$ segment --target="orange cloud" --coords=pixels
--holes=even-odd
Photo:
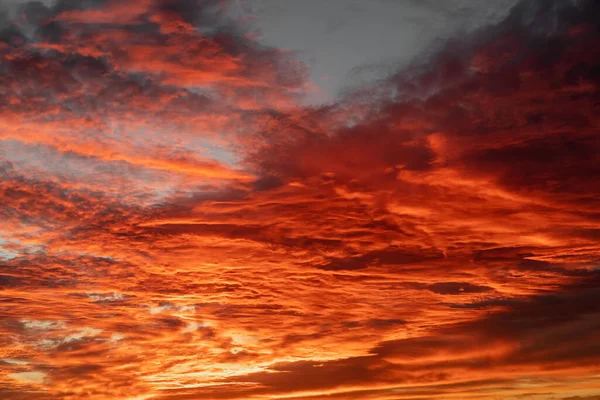
[[[366,87],[327,106],[303,106],[297,99],[308,83],[302,67],[289,53],[257,44],[226,12],[227,4],[211,1],[62,2],[50,7],[31,2],[0,34],[0,117],[0,397],[8,399],[519,399],[594,400],[600,391],[597,371],[600,358],[598,261],[600,254],[598,99],[598,33],[592,28],[598,7],[592,2],[552,3],[563,11],[558,15],[544,2],[522,2],[502,24],[446,46],[415,70],[401,70],[377,87]]]

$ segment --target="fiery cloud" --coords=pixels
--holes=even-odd
[[[59,0],[53,3],[29,2],[7,7],[0,17],[0,397],[8,399],[519,399],[597,399],[600,392],[600,140],[599,136],[600,9],[595,1],[523,1],[499,24],[450,41],[424,59],[386,79],[353,92],[328,105],[308,106],[301,100],[313,88],[304,65],[289,52],[260,45],[245,23],[228,14],[229,2],[172,0],[92,1]]]

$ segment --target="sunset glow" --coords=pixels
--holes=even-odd
[[[294,50],[277,47],[264,39],[253,7],[259,0],[62,0],[46,1],[0,1],[0,400],[63,399],[181,400],[185,399],[546,400],[600,400],[600,2],[593,0],[504,0],[495,20],[440,35],[409,61],[392,63],[385,75],[332,92],[327,86],[342,81],[335,71],[324,74]],[[363,10],[350,22],[331,22],[358,26]],[[390,59],[399,60],[403,52],[387,50]],[[365,43],[347,43],[360,53]],[[368,0],[352,2],[368,9]]]

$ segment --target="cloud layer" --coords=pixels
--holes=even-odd
[[[600,391],[600,270],[600,142],[599,133],[600,9],[593,1],[525,1],[516,5],[502,22],[448,41],[440,50],[383,80],[361,88],[323,107],[300,105],[312,88],[308,69],[289,52],[263,45],[250,34],[249,16],[233,19],[227,1],[139,0],[124,2],[59,0],[51,4],[30,1],[4,8],[0,20],[0,397],[8,399],[470,399],[595,399]]]

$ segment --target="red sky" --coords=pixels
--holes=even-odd
[[[451,38],[405,68],[324,104],[306,104],[305,98],[318,89],[308,68],[291,51],[265,46],[252,32],[248,16],[232,17],[225,1],[143,0],[59,0],[51,6],[30,1],[0,13],[0,399],[320,399],[466,399],[599,400],[600,391],[600,6],[593,0],[524,0],[497,24]]]

